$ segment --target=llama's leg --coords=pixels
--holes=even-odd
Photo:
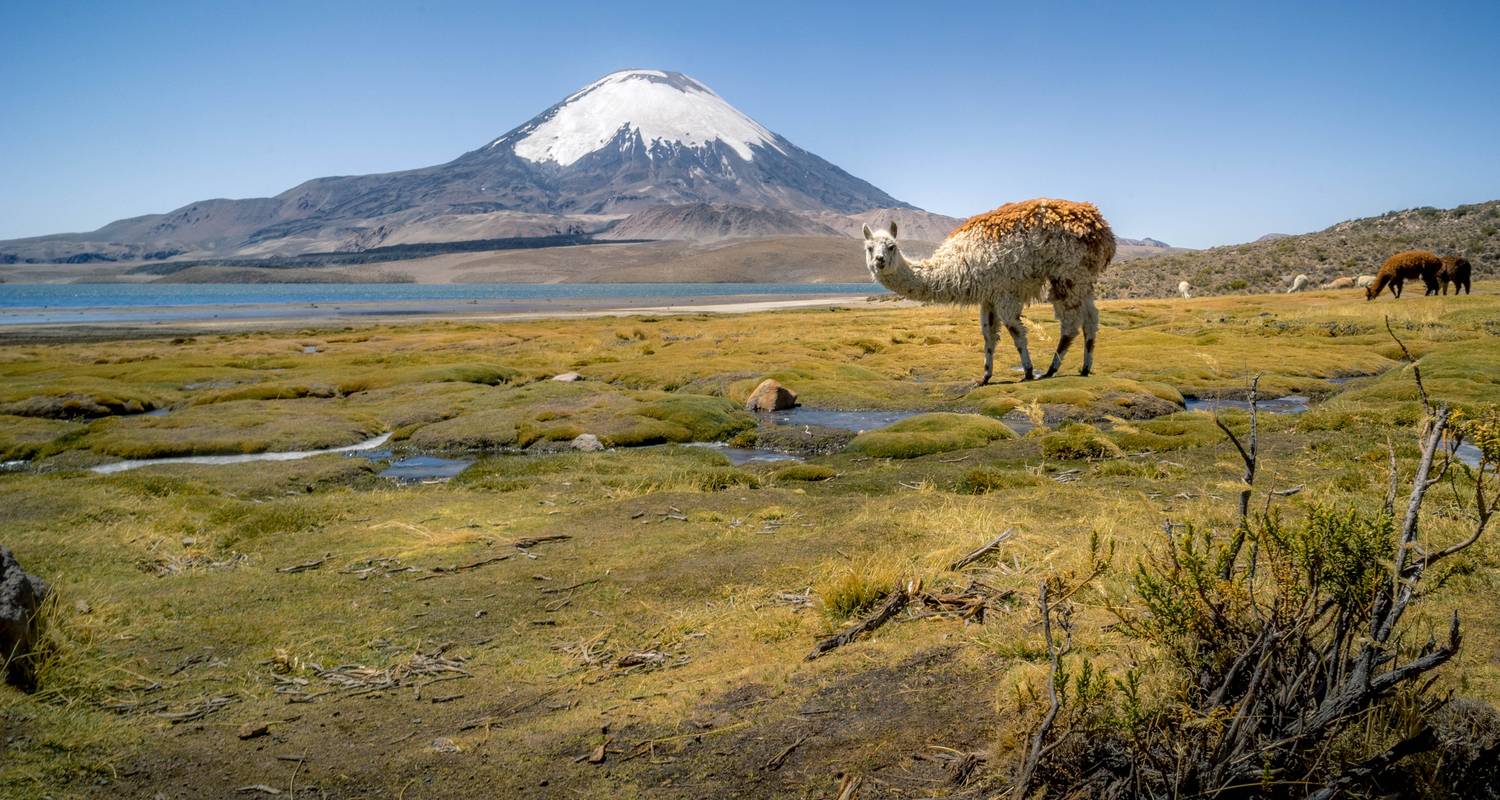
[[[1059,322],[1060,336],[1054,356],[1048,369],[1043,377],[1050,378],[1057,372],[1067,352],[1080,329],[1084,318],[1084,311],[1077,298],[1057,299],[1053,303],[1055,314]]]
[[[1099,313],[1091,294],[1083,301],[1083,309],[1084,313],[1083,324],[1085,342],[1084,359],[1080,375],[1086,377],[1091,374],[1095,346],[1099,325]]]
[[[1020,316],[1022,305],[1018,299],[1007,298],[996,302],[994,306],[995,315],[1009,333],[1018,352],[1023,370],[1023,380],[1029,381],[1034,379],[1034,371],[1027,344],[1027,335]]]
[[[981,303],[979,310],[981,329],[984,345],[984,370],[979,385],[985,385],[991,380],[992,374],[994,353],[998,338],[997,323],[993,306],[988,303]]]

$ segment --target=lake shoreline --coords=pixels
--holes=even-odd
[[[42,321],[13,321],[23,309],[0,309],[0,343],[95,341],[211,333],[220,331],[283,330],[288,328],[457,321],[470,322],[497,322],[600,317],[696,314],[738,314],[789,309],[891,307],[910,303],[890,296],[875,299],[869,294],[745,294],[501,300],[487,302],[391,303],[345,303],[321,305],[267,303],[213,306],[169,306],[134,308],[112,315],[119,318]],[[59,316],[73,311],[100,316],[99,309],[80,308],[59,312]]]

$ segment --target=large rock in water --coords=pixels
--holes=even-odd
[[[8,548],[0,546],[0,660],[6,663],[6,681],[26,691],[35,690],[34,652],[41,636],[38,612],[50,589],[42,579],[24,572]]]
[[[575,450],[585,452],[595,452],[602,451],[606,449],[602,442],[595,434],[585,433],[574,438],[570,443],[570,447]]]
[[[757,412],[766,412],[794,408],[797,404],[797,394],[784,386],[774,379],[766,379],[752,392],[745,405],[746,410]]]

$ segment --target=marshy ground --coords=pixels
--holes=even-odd
[[[1296,516],[1310,503],[1370,505],[1385,493],[1389,440],[1410,475],[1420,403],[1385,318],[1418,359],[1429,393],[1471,413],[1500,401],[1500,298],[1486,284],[1475,295],[1367,303],[1355,292],[1104,303],[1096,377],[1076,378],[1077,351],[1060,378],[1019,384],[1004,350],[997,384],[975,389],[980,339],[972,310],[903,308],[368,327],[0,346],[0,462],[0,541],[57,589],[49,617],[53,646],[35,695],[0,689],[0,794],[18,797],[317,797],[828,797],[847,773],[862,776],[860,798],[951,795],[954,754],[981,753],[1001,776],[1042,710],[1035,698],[1048,673],[1033,595],[1045,576],[1089,572],[1091,539],[1114,543],[1113,567],[1079,593],[1074,649],[1106,668],[1151,665],[1153,660],[1113,626],[1135,562],[1159,546],[1164,522],[1232,527],[1241,462],[1206,412],[1183,410],[1184,397],[1238,397],[1254,373],[1265,396],[1306,395],[1309,411],[1261,416],[1261,490],[1306,487],[1277,505]],[[1466,644],[1440,681],[1461,696],[1500,701],[1500,611],[1493,603],[1498,548],[1492,536],[1461,556],[1418,616],[1441,626],[1455,607],[1462,611]],[[938,616],[901,620],[812,662],[802,660],[814,644],[909,577],[941,590],[979,580],[1011,599],[979,624]],[[333,448],[386,434],[391,458],[426,454],[475,460],[450,481],[401,483],[379,476],[387,463],[357,454],[219,466],[163,465],[104,475],[88,468],[122,459]],[[762,424],[739,405],[766,376],[794,388],[807,408],[930,411],[863,435]],[[702,441],[799,451],[801,462],[732,462]],[[993,558],[954,573],[951,562],[1006,529],[1015,530]],[[1033,348],[1048,353],[1056,335],[1047,307],[1030,308]],[[1439,499],[1427,522],[1437,542],[1461,535]],[[581,433],[598,435],[608,452],[568,452],[565,445]]]

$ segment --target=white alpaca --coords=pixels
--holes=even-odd
[[[1365,288],[1374,284],[1377,276],[1365,274],[1357,277],[1356,282],[1356,286],[1359,288]]]
[[[1177,289],[1180,296],[1184,299],[1191,299],[1192,296],[1190,292],[1191,288],[1189,282],[1184,280],[1179,282]]]
[[[864,226],[867,267],[875,280],[898,294],[919,301],[979,306],[985,357],[981,386],[991,380],[994,352],[1001,324],[1009,333],[1019,354],[1025,381],[1035,377],[1020,313],[1026,304],[1040,299],[1046,290],[1062,329],[1056,352],[1045,377],[1053,376],[1081,327],[1086,340],[1081,376],[1090,374],[1099,319],[1094,300],[1094,282],[1115,255],[1116,245],[1112,231],[1094,205],[1060,200],[1038,199],[1004,205],[993,211],[972,217],[948,236],[930,258],[913,264],[903,255],[896,241],[897,225],[875,232]]]
[[[1294,293],[1302,291],[1308,286],[1309,278],[1304,274],[1299,274],[1294,279],[1291,286],[1286,293]]]

